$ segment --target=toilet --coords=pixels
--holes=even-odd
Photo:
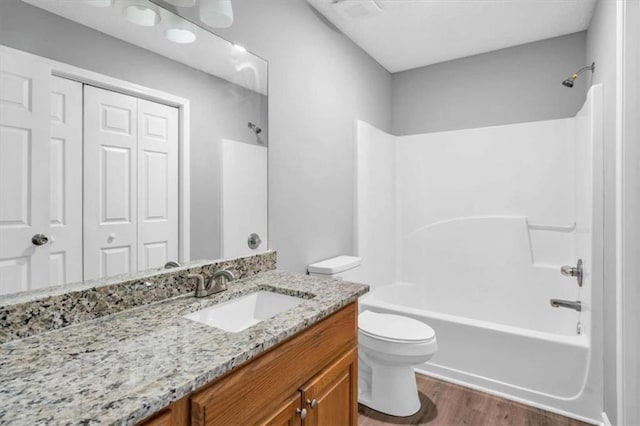
[[[414,367],[427,361],[437,352],[437,344],[434,330],[425,323],[400,315],[363,311],[358,316],[358,402],[375,410],[395,416],[410,416],[419,411],[421,407],[417,389]],[[308,270],[309,275],[358,282],[358,270],[361,263],[361,258],[350,256],[340,256],[309,265]]]

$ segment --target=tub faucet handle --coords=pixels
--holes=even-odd
[[[576,277],[579,286],[582,287],[583,279],[583,262],[580,258],[577,263],[576,267],[574,267],[567,265],[560,267],[560,271],[562,275],[570,277]]]

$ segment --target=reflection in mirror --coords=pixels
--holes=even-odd
[[[0,10],[0,295],[39,289],[124,274],[128,275],[194,260],[226,258],[267,251],[267,149],[268,143],[267,62],[148,0],[2,0]],[[179,6],[196,5],[196,0],[171,0]]]

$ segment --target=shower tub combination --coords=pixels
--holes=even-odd
[[[589,422],[600,423],[603,404],[600,331],[601,305],[601,243],[596,240],[594,230],[600,226],[599,203],[599,149],[601,87],[592,87],[585,105],[576,118],[395,138],[364,123],[358,123],[357,162],[357,254],[363,258],[361,281],[371,283],[374,291],[361,300],[361,309],[407,316],[424,322],[435,329],[439,350],[431,360],[416,369],[422,373]],[[574,278],[560,275],[561,265],[575,265],[578,258],[584,260],[585,272],[582,288]],[[582,311],[550,306],[550,299],[581,300]],[[385,177],[380,166],[392,156],[395,160],[396,168]]]

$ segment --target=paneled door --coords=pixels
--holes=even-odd
[[[51,107],[50,122],[50,178],[49,182],[50,192],[50,228],[49,232],[50,270],[49,284],[52,286],[83,281],[82,254],[82,171],[83,85],[77,82],[53,76],[51,82],[50,103]]]
[[[85,85],[84,96],[84,263],[85,280],[94,279],[137,271],[137,135],[138,119],[137,98]]]
[[[29,58],[19,56],[5,50],[0,50],[0,295],[49,286],[49,247],[45,239],[33,238],[38,234],[46,235],[49,229],[50,216],[49,185],[50,172],[49,168],[50,150],[49,130],[50,120],[50,69]]]
[[[161,267],[169,260],[178,260],[178,129],[179,117],[177,108],[139,99],[138,107],[138,270]]]
[[[84,170],[84,279],[92,279],[160,267],[169,260],[178,259],[178,130],[179,116],[176,108],[85,85]]]

